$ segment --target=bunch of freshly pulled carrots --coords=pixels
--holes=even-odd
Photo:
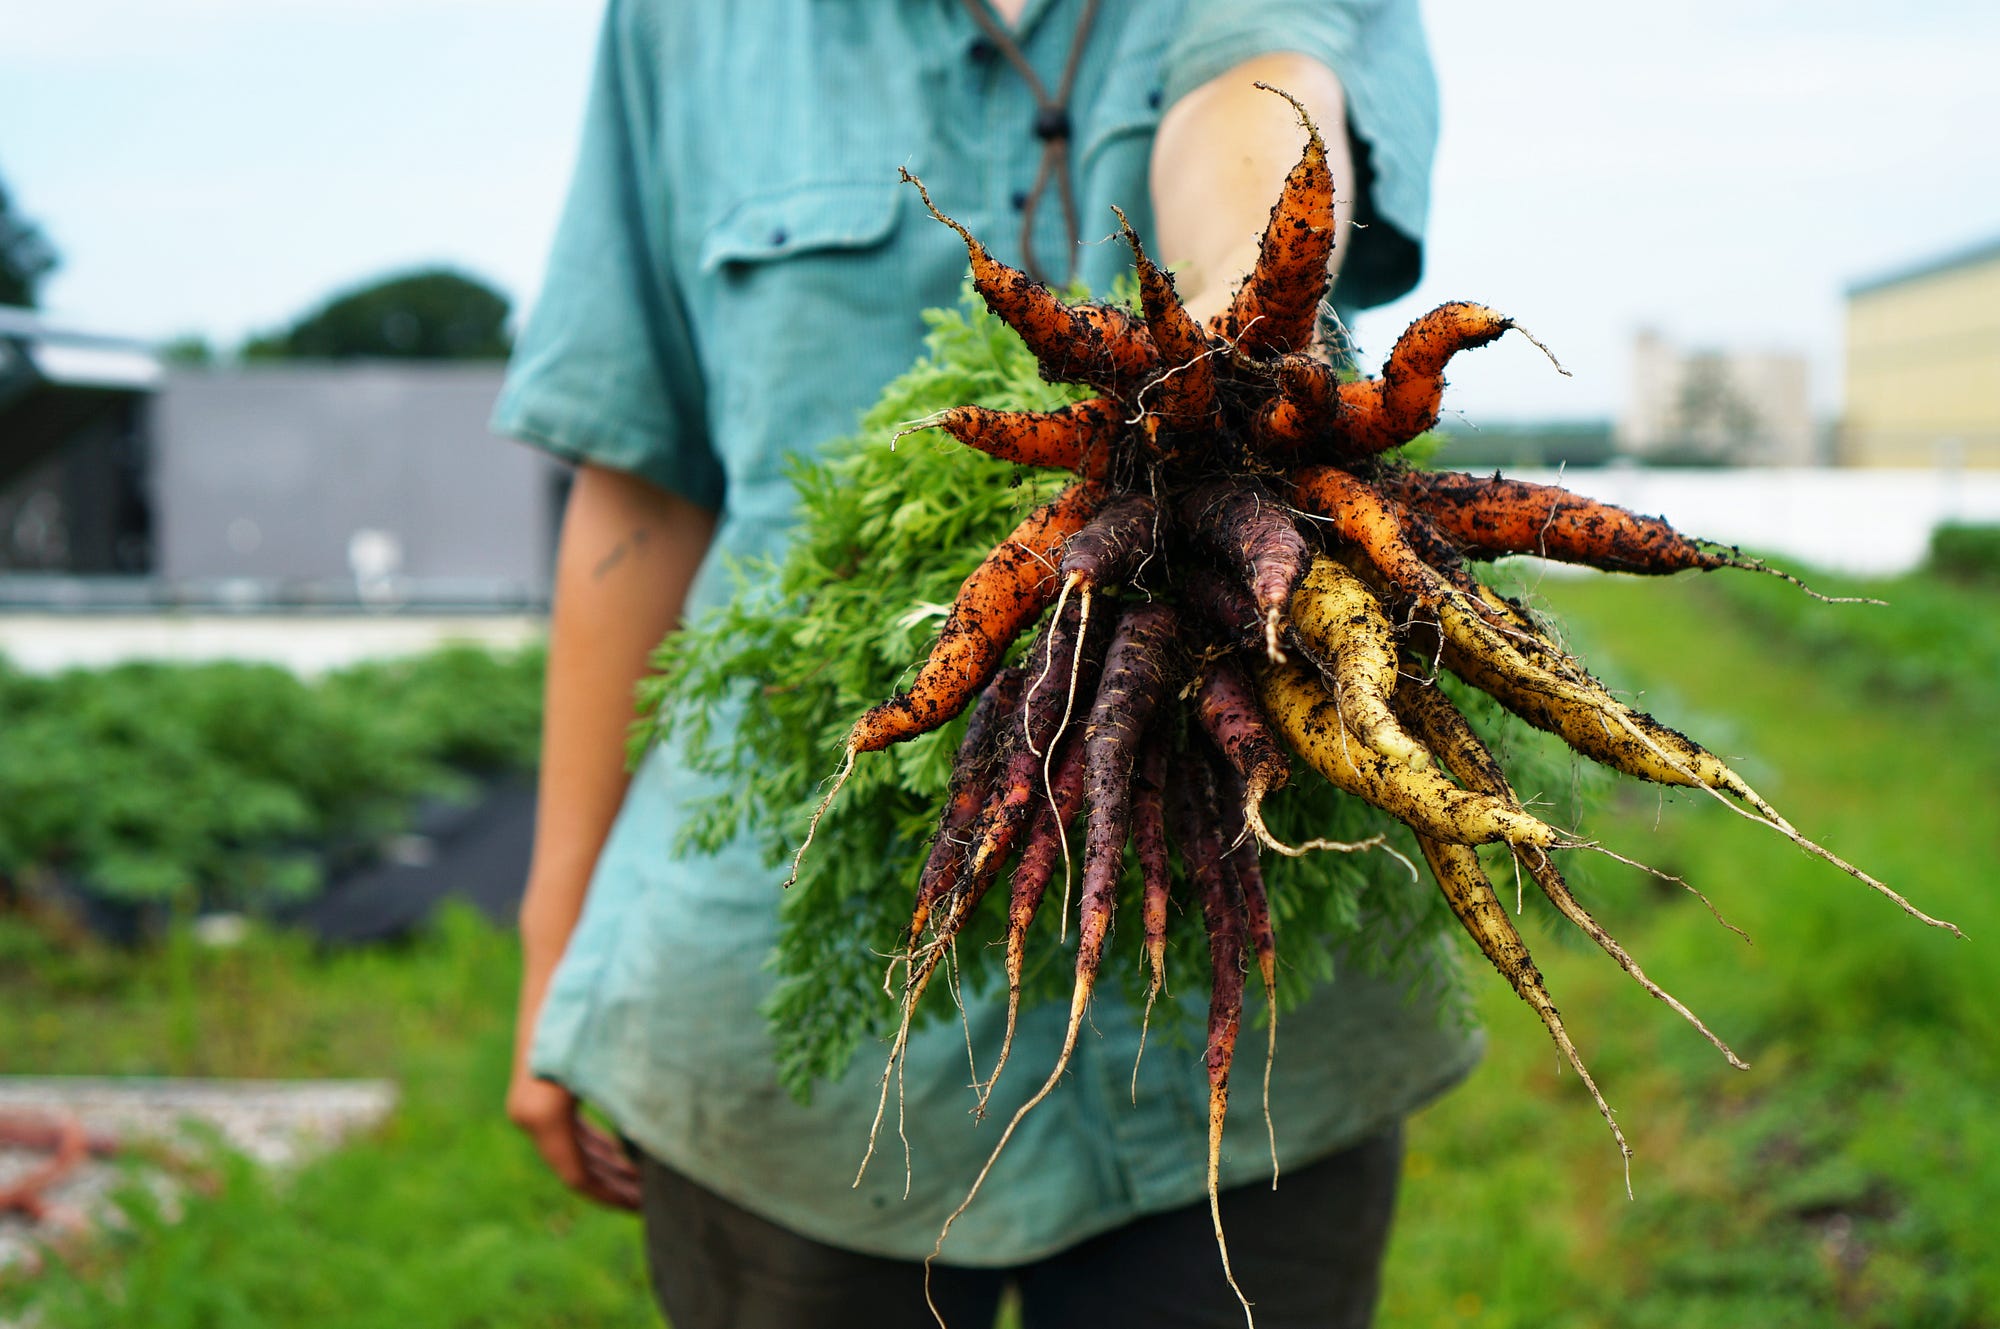
[[[1736,1054],[1642,970],[1570,893],[1551,851],[1596,848],[1526,811],[1499,763],[1436,680],[1444,670],[1596,763],[1652,782],[1701,790],[1831,862],[1931,925],[1951,928],[1798,832],[1732,769],[1699,744],[1614,697],[1516,604],[1479,582],[1467,563],[1520,554],[1639,575],[1762,565],[1651,519],[1546,485],[1412,469],[1389,454],[1437,422],[1446,361],[1516,328],[1509,318],[1474,303],[1448,303],[1423,316],[1395,343],[1379,378],[1344,381],[1315,339],[1335,234],[1333,187],[1321,137],[1300,107],[1309,141],[1271,214],[1255,270],[1205,328],[1191,317],[1127,224],[1144,315],[1106,304],[1073,304],[996,259],[962,226],[930,207],[967,242],[976,292],[1026,342],[1049,381],[1090,385],[1102,395],[1056,412],[1009,412],[964,405],[923,423],[998,459],[1073,472],[1077,480],[1031,514],[966,577],[933,648],[908,687],[855,721],[827,807],[859,756],[936,729],[973,708],[908,923],[894,1069],[917,1005],[965,923],[1011,862],[1006,938],[1010,1046],[1029,928],[1071,855],[1068,828],[1082,818],[1074,991],[1062,1057],[995,1146],[1056,1086],[1070,1058],[1104,956],[1130,845],[1143,884],[1140,927],[1152,995],[1162,988],[1169,912],[1177,890],[1204,921],[1214,970],[1207,1029],[1210,1200],[1225,1271],[1229,1262],[1215,1199],[1220,1143],[1250,963],[1271,994],[1278,953],[1260,855],[1376,847],[1381,841],[1282,843],[1266,828],[1259,806],[1291,777],[1293,753],[1326,780],[1408,826],[1454,916],[1542,1022],[1593,1097],[1626,1159],[1631,1153],[1477,854],[1479,845],[1503,844],[1556,909],[1740,1067]],[[1011,646],[1030,633],[1027,652],[1006,666]]]

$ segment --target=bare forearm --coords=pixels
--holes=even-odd
[[[580,469],[568,503],[558,554],[547,673],[539,797],[529,886],[520,914],[529,985],[538,988],[564,947],[582,906],[590,874],[626,791],[625,736],[632,717],[632,693],[653,647],[680,617],[685,596],[714,530],[714,515],[630,475],[588,466]]]
[[[535,1078],[528,1063],[531,1039],[550,979],[580,915],[593,869],[626,792],[625,735],[632,716],[632,693],[654,645],[679,620],[686,594],[714,533],[713,515],[628,474],[586,466],[579,471],[567,505],[557,561],[546,683],[542,759],[533,856],[520,916],[523,956],[514,1063],[507,1094],[507,1115],[528,1134],[551,1169],[575,1190],[600,1202],[627,1210],[640,1207],[638,1174],[617,1143],[579,1116],[577,1101],[565,1086]]]
[[[1275,53],[1250,60],[1194,90],[1172,106],[1162,120],[1153,149],[1151,176],[1159,254],[1177,270],[1177,282],[1186,305],[1202,321],[1225,306],[1236,285],[1253,266],[1269,210],[1306,139],[1291,105],[1254,85],[1258,80],[1286,90],[1303,102],[1325,138],[1336,191],[1337,226],[1344,241],[1355,195],[1353,167],[1346,140],[1343,89],[1328,67],[1300,53]],[[1344,246],[1336,243],[1333,263],[1337,268]]]

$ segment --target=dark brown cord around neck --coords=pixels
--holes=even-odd
[[[1082,54],[1098,9],[1099,0],[1086,0],[1070,47],[1061,79],[1053,97],[1018,45],[985,0],[962,0],[964,6],[995,48],[1021,76],[1035,100],[1037,109],[1033,130],[1044,143],[1037,176],[1024,201],[1020,242],[1024,268],[1034,280],[1048,282],[1036,259],[1033,247],[1034,222],[1041,199],[1052,177],[1056,183],[1064,215],[1067,238],[1065,280],[1074,275],[1080,229],[1069,169],[1071,126],[1068,107]]]

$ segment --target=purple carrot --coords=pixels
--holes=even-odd
[[[1229,480],[1213,480],[1192,489],[1181,501],[1181,513],[1195,533],[1227,559],[1234,570],[1247,582],[1263,623],[1265,652],[1274,661],[1283,661],[1279,640],[1291,594],[1305,574],[1311,553],[1285,508],[1255,488]]]
[[[1259,810],[1266,795],[1286,784],[1290,773],[1290,762],[1269,725],[1249,679],[1233,661],[1225,657],[1209,663],[1196,690],[1195,709],[1199,724],[1226,760],[1241,788],[1240,817],[1262,842],[1270,839]]]
[[[1219,1211],[1219,1158],[1229,1093],[1229,1077],[1240,1029],[1244,989],[1245,909],[1237,879],[1225,863],[1217,815],[1218,795],[1208,763],[1193,759],[1181,764],[1170,805],[1174,818],[1174,832],[1194,891],[1201,904],[1209,941],[1213,975],[1204,1060],[1209,1078],[1209,1143],[1207,1177],[1212,1222],[1226,1277],[1247,1309],[1249,1305],[1231,1271]]]
[[[1130,579],[1153,552],[1158,525],[1158,510],[1152,498],[1142,494],[1132,494],[1108,504],[1100,513],[1066,542],[1059,572],[1065,583],[1098,588],[1121,584]]]
[[[967,832],[981,816],[993,793],[995,770],[1020,707],[1026,672],[1017,666],[1002,670],[983,692],[973,712],[955,758],[946,807],[918,883],[909,934],[911,946],[917,943],[934,904],[955,885],[970,842]]]
[[[1267,1009],[1267,1054],[1263,1082],[1263,1107],[1272,1164],[1272,1189],[1276,1189],[1279,1167],[1274,1125],[1270,1108],[1270,1093],[1277,1035],[1276,949],[1275,932],[1265,882],[1261,872],[1259,840],[1243,833],[1251,801],[1246,785],[1226,760],[1217,755],[1212,761],[1217,788],[1233,800],[1238,811],[1220,808],[1224,837],[1231,847],[1225,853],[1225,862],[1234,875],[1243,898],[1246,933],[1262,979]]]
[[[1136,1103],[1138,1073],[1154,1004],[1163,987],[1171,886],[1171,870],[1165,823],[1165,793],[1167,774],[1167,745],[1160,724],[1150,727],[1141,746],[1139,761],[1132,788],[1132,843],[1140,866],[1142,887],[1141,911],[1144,952],[1150,969],[1147,998],[1133,1072],[1132,1095]]]
[[[1197,565],[1189,570],[1181,580],[1181,596],[1184,606],[1209,626],[1220,631],[1220,642],[1235,649],[1253,651],[1262,649],[1264,640],[1262,621],[1255,602],[1243,586],[1212,568]]]
[[[1007,1017],[1002,1049],[981,1093],[977,1111],[983,1116],[985,1104],[1010,1053],[1017,1022],[1027,935],[1058,863],[1066,859],[1065,831],[1082,808],[1084,780],[1083,740],[1075,734],[1059,748],[1059,757],[1050,785],[1050,797],[1036,811],[1011,879],[1005,961],[1009,990]]]
[[[1170,694],[1179,659],[1178,626],[1174,610],[1161,603],[1136,605],[1125,611],[1113,639],[1086,729],[1086,787],[1089,811],[1079,912],[1078,986],[1072,1009],[1072,1032],[1081,1018],[1109,928],[1129,830],[1131,779],[1139,742],[1157,706]]]
[[[1081,908],[1077,971],[1070,1018],[1059,1058],[1045,1083],[1016,1111],[964,1201],[939,1234],[939,1248],[954,1221],[976,1197],[988,1171],[1025,1116],[1049,1096],[1068,1067],[1094,982],[1111,916],[1129,827],[1131,777],[1141,736],[1159,703],[1170,697],[1181,666],[1177,623],[1173,608],[1159,602],[1130,606],[1121,616],[1107,655],[1089,720],[1083,732],[1085,789],[1090,813],[1086,828],[1084,901]]]
[[[1164,736],[1157,725],[1149,731],[1141,748],[1138,770],[1132,788],[1132,841],[1141,868],[1143,945],[1150,971],[1148,1011],[1163,985],[1171,875],[1164,811],[1167,770],[1167,750]]]

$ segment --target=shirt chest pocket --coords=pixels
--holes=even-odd
[[[846,429],[887,379],[882,367],[870,363],[870,351],[886,342],[898,346],[897,360],[907,360],[908,338],[883,334],[913,319],[917,306],[895,243],[905,210],[903,188],[891,182],[837,182],[800,185],[743,199],[711,224],[699,243],[697,321],[704,373],[710,385],[711,436],[717,440],[732,484],[755,486],[779,476],[784,453]]]
[[[830,258],[871,250],[888,242],[897,225],[902,189],[892,182],[813,183],[748,198],[733,205],[709,229],[702,242],[698,262],[703,277],[746,278],[760,267],[788,260]]]

